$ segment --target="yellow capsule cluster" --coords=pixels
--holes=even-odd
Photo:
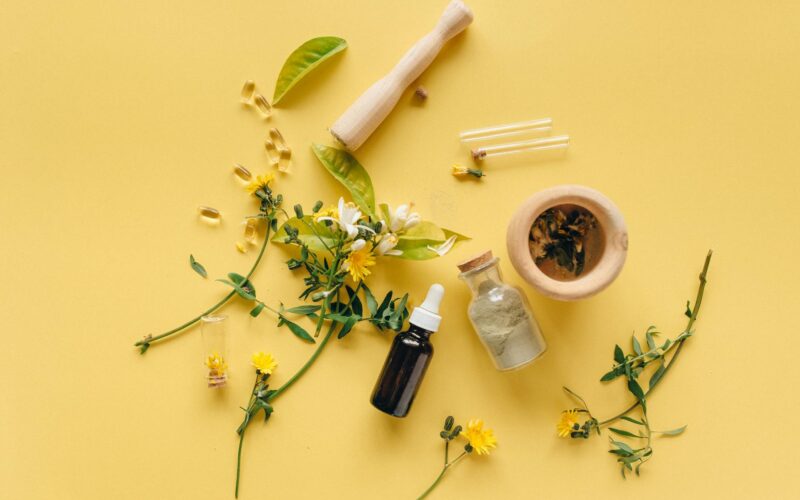
[[[269,135],[264,141],[265,151],[272,166],[277,167],[280,172],[288,172],[292,162],[292,154],[291,149],[286,143],[280,131],[276,128],[270,128]]]
[[[257,92],[255,82],[251,80],[247,80],[244,84],[241,91],[241,102],[245,104],[254,106],[265,118],[270,118],[272,111],[272,107],[267,99],[261,94]]]

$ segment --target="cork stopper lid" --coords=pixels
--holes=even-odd
[[[491,250],[486,251],[456,265],[461,272],[466,272],[472,270],[481,266],[489,262],[494,258]]]

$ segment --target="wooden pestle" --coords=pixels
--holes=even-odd
[[[460,0],[452,0],[446,8],[434,29],[415,44],[386,76],[375,83],[360,96],[330,128],[331,134],[347,149],[351,151],[358,149],[377,128],[395,106],[406,88],[426,69],[439,53],[445,43],[465,29],[473,20],[472,11]]]

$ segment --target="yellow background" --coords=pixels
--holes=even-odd
[[[798,490],[796,355],[798,137],[800,133],[797,2],[568,2],[471,0],[476,22],[420,78],[431,94],[425,106],[415,106],[408,92],[386,122],[356,155],[372,175],[379,202],[414,202],[421,215],[474,238],[441,260],[422,263],[382,260],[372,284],[378,291],[409,291],[418,304],[432,280],[446,285],[443,328],[433,339],[437,352],[409,418],[395,420],[372,409],[367,400],[392,338],[366,327],[331,345],[304,379],[278,400],[270,423],[253,423],[245,442],[241,498],[414,498],[435,477],[443,455],[438,433],[444,416],[483,417],[499,438],[498,450],[487,458],[472,457],[451,471],[432,498],[796,498]],[[87,2],[3,2],[0,6],[0,265],[1,287],[0,482],[3,498],[221,499],[233,496],[237,426],[251,386],[250,352],[270,350],[280,361],[273,383],[285,381],[312,351],[266,315],[252,321],[243,302],[228,306],[233,380],[223,392],[204,389],[197,329],[138,355],[131,344],[140,337],[172,327],[226,292],[221,285],[193,274],[186,260],[192,252],[214,277],[247,269],[255,255],[235,252],[240,218],[254,209],[229,172],[234,161],[261,173],[269,170],[261,145],[268,127],[278,126],[296,152],[293,172],[276,183],[289,204],[336,200],[343,192],[312,157],[311,141],[330,143],[326,128],[372,82],[381,76],[437,20],[445,1],[173,2]],[[505,225],[518,204],[539,189],[564,182],[599,188],[619,205],[629,226],[631,251],[621,276],[602,295],[577,303],[555,303],[524,287],[549,342],[548,356],[518,373],[496,373],[464,316],[470,293],[457,279],[456,261],[488,248],[500,255],[507,280],[524,286],[505,258]],[[611,364],[612,347],[653,323],[676,335],[684,325],[683,302],[693,297],[706,249],[715,249],[702,315],[679,363],[651,400],[651,420],[660,429],[690,424],[683,437],[658,439],[641,478],[622,481],[604,436],[584,442],[560,441],[553,430],[561,409],[572,406],[560,390],[563,383],[583,394],[600,417],[617,410],[629,400],[622,383],[603,386],[596,380]],[[448,172],[453,162],[469,162],[456,134],[466,128],[548,116],[574,140],[565,158],[520,157],[488,164],[484,182],[460,182]],[[237,102],[242,81],[253,78],[268,97],[285,56],[307,38],[328,34],[346,37],[351,47],[296,88],[268,122]],[[287,251],[273,245],[253,281],[263,297],[293,304],[302,284],[283,266]],[[199,203],[220,208],[225,214],[221,228],[208,228],[195,219]]]

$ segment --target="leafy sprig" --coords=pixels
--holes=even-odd
[[[659,342],[655,339],[661,335],[653,325],[645,331],[644,342],[645,349],[641,341],[634,335],[631,341],[631,352],[626,354],[619,345],[615,345],[613,353],[614,364],[611,370],[601,377],[601,381],[608,382],[620,377],[625,378],[628,391],[634,396],[635,402],[621,413],[602,421],[594,417],[584,399],[568,388],[564,387],[565,392],[576,400],[581,406],[562,413],[562,420],[559,426],[566,427],[562,435],[574,438],[587,438],[595,431],[599,436],[601,428],[619,420],[623,420],[636,426],[635,432],[618,427],[609,427],[609,431],[620,438],[610,438],[610,453],[615,456],[624,478],[627,472],[633,472],[638,476],[642,465],[653,457],[652,440],[653,435],[677,436],[684,432],[687,426],[665,431],[656,431],[651,428],[648,413],[648,397],[674,364],[685,343],[694,333],[693,328],[699,313],[707,280],[707,274],[713,252],[709,251],[699,278],[700,282],[693,308],[687,301],[686,315],[689,319],[686,328],[674,338]],[[653,364],[657,365],[647,383],[647,390],[643,389],[640,379],[646,368]],[[639,407],[642,415],[639,420],[627,414]],[[586,416],[586,420],[581,425],[575,417],[577,414]],[[619,439],[633,440],[641,445],[631,445]],[[671,351],[671,357],[666,359]]]
[[[252,266],[243,279],[247,280],[253,276],[265,253],[272,234],[278,227],[278,214],[284,197],[280,194],[275,194],[266,183],[253,193],[259,204],[259,213],[247,218],[262,220],[266,228],[266,233],[258,254]],[[140,354],[144,354],[153,344],[163,341],[176,334],[181,333],[200,321],[202,317],[211,314],[219,309],[237,295],[235,290],[229,293],[220,300],[193,318],[169,330],[157,335],[147,335],[133,345],[139,348]],[[204,276],[205,269],[190,256],[190,264],[195,271]]]

